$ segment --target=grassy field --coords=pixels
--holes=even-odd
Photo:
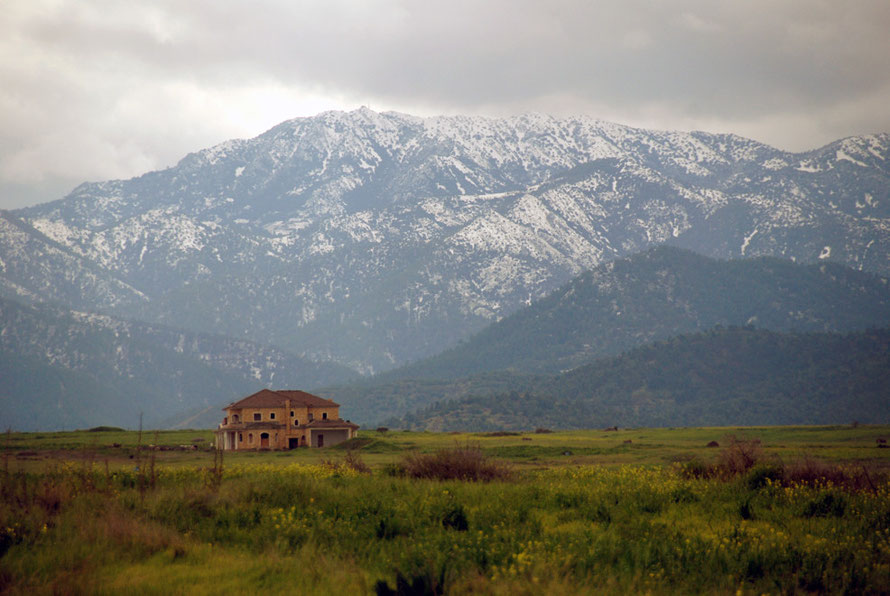
[[[888,426],[604,430],[490,435],[363,431],[347,448],[218,454],[209,448],[213,434],[206,431],[9,433],[0,438],[3,468],[0,474],[0,590],[10,593],[289,593],[311,590],[316,594],[471,593],[491,594],[682,593],[887,593],[890,586],[890,450],[877,447],[890,434]]]

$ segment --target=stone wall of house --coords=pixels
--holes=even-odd
[[[346,429],[313,429],[311,433],[311,447],[317,447],[321,446],[328,447],[341,443],[349,439],[350,430]],[[324,440],[319,440],[321,436]],[[323,442],[323,446],[319,444]]]
[[[317,439],[313,441],[308,431],[300,427],[314,420],[339,420],[339,406],[318,407],[299,405],[290,405],[283,407],[262,407],[231,408],[226,411],[226,423],[221,430],[225,432],[225,426],[236,424],[247,424],[256,423],[275,424],[277,428],[244,429],[234,430],[234,441],[230,441],[238,449],[287,449],[297,446],[317,445]],[[324,446],[333,445],[349,439],[349,431],[340,429],[327,429],[318,431],[324,436]],[[227,444],[223,438],[220,445]]]

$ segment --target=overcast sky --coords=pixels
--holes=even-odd
[[[736,133],[788,150],[808,150],[845,136],[890,130],[890,3],[886,0],[827,1],[817,0],[445,0],[270,0],[243,2],[223,0],[2,0],[0,12],[0,209],[61,198],[80,182],[129,177],[175,164],[185,154],[234,137],[253,137],[281,121],[333,109],[351,110],[366,105],[377,111],[395,110],[419,115],[470,114],[500,116],[533,111],[562,116],[579,114],[642,127]]]

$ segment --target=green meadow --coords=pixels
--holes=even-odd
[[[366,594],[887,593],[890,582],[890,449],[880,448],[890,436],[890,426],[634,429],[549,432],[458,434],[364,431],[346,446],[278,452],[216,453],[209,431],[8,433],[0,437],[0,589],[5,593],[267,593]]]

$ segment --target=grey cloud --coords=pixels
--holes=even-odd
[[[885,31],[890,13],[886,3],[860,3],[855,6],[813,2],[771,3],[658,2],[518,2],[384,3],[379,12],[353,15],[339,7],[304,21],[297,11],[276,14],[269,35],[252,36],[267,23],[256,13],[242,16],[251,26],[238,28],[234,46],[219,22],[232,17],[225,10],[208,21],[220,37],[207,36],[214,53],[273,70],[278,77],[299,76],[353,92],[406,100],[415,97],[458,107],[489,101],[557,92],[577,94],[579,98],[640,103],[654,99],[687,104],[690,97],[712,96],[714,103],[695,102],[711,113],[737,114],[739,110],[760,110],[792,101],[804,105],[823,104],[858,91],[868,91],[890,77],[884,57],[890,48]]]
[[[233,113],[260,109],[256,98],[271,86],[287,90],[282,97],[299,97],[303,92],[336,97],[338,103],[371,103],[373,108],[431,113],[573,112],[661,128],[697,127],[744,134],[791,149],[806,149],[844,135],[890,129],[890,35],[890,5],[882,0],[842,3],[813,0],[718,2],[711,0],[648,1],[514,0],[469,1],[358,0],[237,2],[229,0],[131,2],[106,0],[83,0],[42,4],[40,0],[14,0],[0,16],[0,131],[0,179],[14,182],[133,175],[141,168],[166,166],[184,153],[235,134],[256,134],[225,120]],[[284,112],[273,115],[280,120],[302,114]],[[67,152],[57,147],[60,139],[71,147]]]
[[[885,2],[861,2],[854,5],[821,2],[745,3],[612,1],[591,3],[567,1],[405,2],[256,3],[247,5],[229,2],[165,3],[154,27],[134,28],[136,23],[88,23],[70,32],[72,14],[63,14],[40,28],[42,42],[59,44],[67,52],[108,62],[124,56],[151,73],[170,73],[215,83],[235,76],[249,79],[257,73],[299,83],[309,82],[359,95],[392,98],[409,103],[414,98],[456,108],[557,92],[578,94],[579,100],[645,102],[654,99],[688,105],[693,96],[698,107],[714,114],[756,111],[793,101],[805,105],[824,104],[858,91],[866,92],[890,78],[885,58],[890,48],[885,30],[890,21],[890,6]]]

